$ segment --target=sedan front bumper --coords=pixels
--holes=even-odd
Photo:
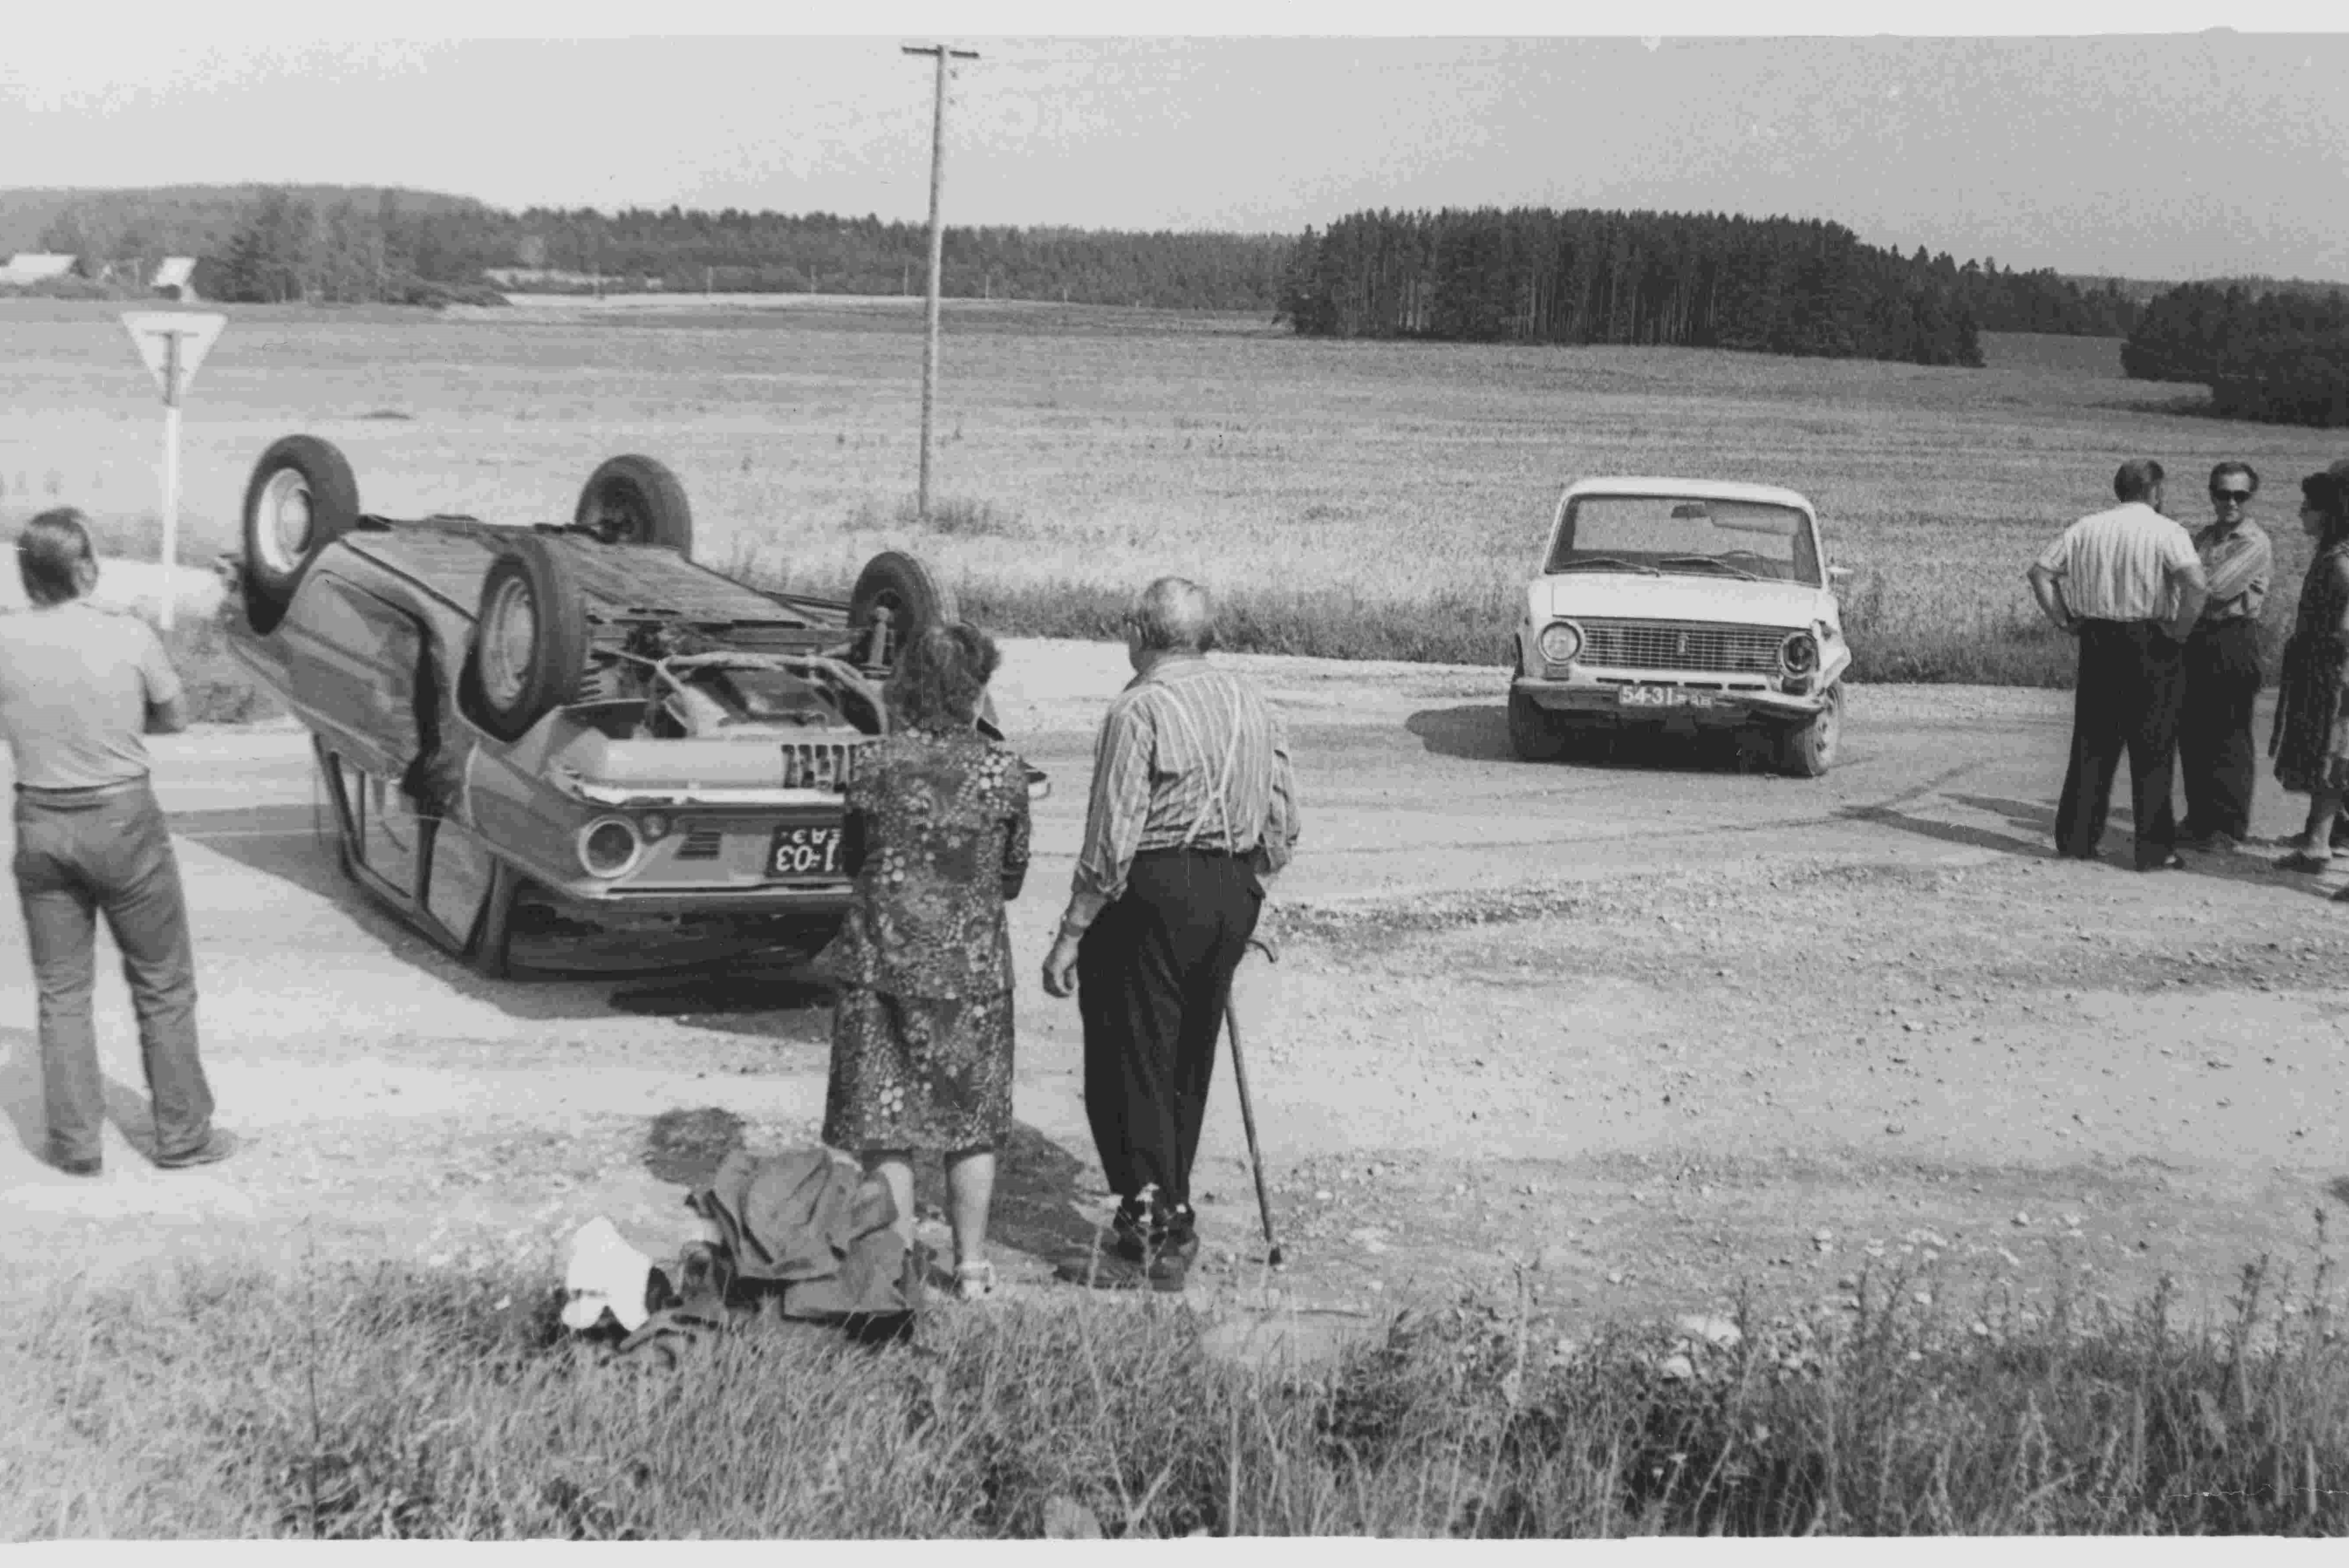
[[[1678,672],[1670,675],[1609,671],[1559,678],[1521,676],[1513,679],[1511,688],[1552,714],[1594,721],[1679,723],[1732,727],[1760,722],[1792,723],[1814,716],[1826,707],[1829,683],[1798,694],[1751,683],[1692,677]]]

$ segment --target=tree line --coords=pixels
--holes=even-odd
[[[916,294],[926,285],[927,225],[816,213],[535,208],[511,213],[474,201],[387,190],[232,187],[97,193],[53,213],[40,235],[39,248],[150,268],[164,254],[198,256],[197,290],[222,300],[429,303],[483,293],[491,273],[512,269],[531,289]],[[1294,242],[1290,236],[948,226],[943,237],[942,291],[950,295],[1107,304],[1272,312]]]
[[[2349,290],[2304,286],[2261,289],[2241,284],[2197,283],[2178,286],[2153,300],[2121,350],[2124,371],[2134,378],[2200,383],[2209,387],[2211,411],[2228,417],[2328,428],[2349,425]]]
[[[1648,344],[1903,360],[1930,365],[1981,365],[1980,332],[2000,330],[2118,335],[2133,322],[2137,307],[2113,285],[2086,289],[2049,271],[2018,273],[1919,250],[1910,258],[1862,242],[1835,222],[1705,214],[1490,208],[1433,211],[1361,211],[1302,236],[1283,290],[1280,312],[1303,335],[1563,343]]]

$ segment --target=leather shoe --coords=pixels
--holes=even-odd
[[[167,1170],[179,1170],[217,1162],[230,1157],[240,1146],[241,1140],[227,1132],[214,1129],[199,1146],[172,1154],[159,1154],[154,1161],[157,1167]]]

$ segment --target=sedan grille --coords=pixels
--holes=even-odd
[[[1577,663],[1610,667],[1771,675],[1780,670],[1779,649],[1789,632],[1784,628],[1665,621],[1589,619],[1578,621],[1586,640]]]
[[[724,835],[719,830],[709,828],[696,828],[685,834],[676,852],[676,858],[682,861],[715,860],[719,858],[723,848]]]
[[[843,789],[853,776],[862,747],[862,742],[827,741],[794,741],[781,746],[782,786],[786,789]]]

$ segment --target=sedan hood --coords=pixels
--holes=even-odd
[[[1537,578],[1528,599],[1537,618],[1588,616],[1699,622],[1807,628],[1816,621],[1837,622],[1834,597],[1825,590],[1797,583],[1685,573],[1658,575],[1584,570]]]

